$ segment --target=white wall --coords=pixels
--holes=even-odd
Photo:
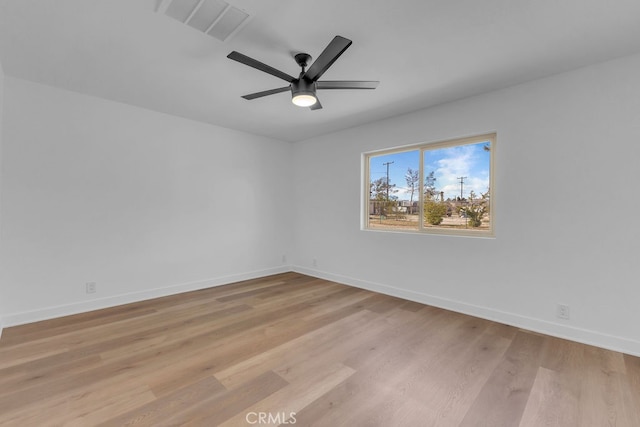
[[[3,117],[4,91],[3,93],[4,83],[4,74],[1,62],[0,64],[0,228],[2,221],[1,213],[2,199],[2,150],[3,133],[2,129]],[[0,338],[2,334],[4,322],[4,287],[2,277],[3,260],[0,253]],[[0,246],[2,245],[2,241],[0,239]]]
[[[291,249],[291,229],[289,222],[291,144],[174,117],[13,78],[5,77],[1,249],[6,298],[11,303],[2,307],[6,326],[162,295],[290,270],[281,260]],[[98,292],[86,295],[85,282],[96,282]]]
[[[295,269],[309,274],[392,294],[559,336],[640,355],[640,285],[640,218],[638,162],[640,151],[640,54],[590,67],[314,139],[294,145],[294,167],[295,197],[299,210],[295,224]],[[360,231],[361,189],[361,153],[371,150],[483,133],[497,131],[495,190],[495,239],[485,239]],[[563,322],[555,317],[556,303],[570,304],[571,319]]]

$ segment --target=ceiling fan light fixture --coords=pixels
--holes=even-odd
[[[312,106],[317,103],[317,99],[315,93],[316,86],[315,82],[309,81],[303,78],[298,79],[291,82],[292,99],[292,103],[297,106],[304,107],[308,107]]]
[[[309,107],[313,105],[317,102],[317,98],[311,93],[299,93],[295,95],[294,95],[292,99],[292,103],[300,107]]]

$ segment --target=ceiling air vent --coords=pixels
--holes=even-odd
[[[158,12],[166,15],[190,26],[197,30],[217,39],[221,41],[226,41],[229,37],[237,32],[241,26],[247,22],[249,16],[246,12],[231,5],[223,0],[163,0],[158,8]]]

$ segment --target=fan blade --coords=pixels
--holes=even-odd
[[[288,91],[290,90],[290,86],[285,86],[287,87],[282,87],[280,88],[263,91],[246,95],[242,96],[242,98],[249,100],[250,100],[266,96],[283,92]]]
[[[233,51],[226,57],[228,58],[244,64],[274,76],[282,79],[288,82],[295,80],[295,78],[283,72],[263,63],[238,52]]]
[[[316,103],[309,107],[311,111],[312,110],[316,110],[321,109],[323,108],[319,100],[316,95]]]
[[[324,73],[339,57],[352,43],[352,41],[340,36],[336,36],[324,50],[313,64],[309,68],[305,73],[305,77],[313,81],[317,81]]]
[[[317,81],[317,89],[375,89],[378,85],[380,81]]]

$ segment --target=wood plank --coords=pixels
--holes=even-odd
[[[245,409],[220,425],[221,427],[246,426],[247,422],[246,414],[250,412],[259,413],[274,413],[295,414],[321,396],[341,383],[354,373],[354,370],[341,364],[333,364],[322,370],[308,371],[305,376],[298,378],[292,383]],[[194,426],[205,425],[213,425],[213,420],[204,418],[200,420],[192,420],[188,425]],[[265,423],[260,425],[278,425],[284,422],[280,421],[275,423]]]
[[[585,351],[585,363],[582,374],[581,401],[579,419],[580,425],[616,425],[631,426],[626,410],[625,405],[623,381],[621,377],[625,375],[626,370],[623,355],[602,349],[586,346]]]
[[[89,355],[85,357],[69,357],[66,363],[60,362],[55,365],[55,369],[52,367],[42,367],[35,369],[27,369],[17,370],[12,374],[7,375],[7,371],[1,371],[0,380],[0,395],[10,394],[14,394],[20,390],[35,387],[45,387],[47,383],[59,381],[74,375],[80,375],[89,370],[98,367],[102,365],[102,359],[97,355]],[[66,354],[61,355],[66,357]]]
[[[229,389],[236,388],[250,379],[265,372],[302,359],[307,360],[314,355],[320,355],[326,360],[326,352],[345,343],[352,343],[356,337],[366,333],[367,327],[371,326],[377,316],[371,313],[362,310],[349,316],[287,342],[247,359],[240,361],[216,373],[215,376]]]
[[[0,425],[154,425],[247,425],[247,412],[271,412],[282,424],[283,416],[295,411],[296,425],[348,426],[465,425],[482,426],[611,425],[635,427],[640,425],[640,358],[547,336],[421,304],[294,273],[282,274],[6,329],[0,342]]]
[[[472,406],[466,414],[459,426],[465,426],[510,427],[517,426],[520,422],[530,394],[539,367],[544,337],[539,335],[519,330],[501,361],[490,377]]]
[[[563,374],[544,368],[540,368],[537,374],[520,423],[520,427],[541,427],[552,426],[556,427],[579,426],[579,414],[580,382]]]
[[[625,371],[626,375],[623,379],[622,389],[624,401],[626,417],[632,425],[640,426],[640,358],[624,354],[623,357],[625,365]]]
[[[364,425],[384,425],[383,421],[377,418],[382,415],[395,413],[406,400],[411,398],[404,387],[411,382],[415,374],[414,368],[429,360],[439,360],[446,364],[448,356],[439,357],[440,352],[448,347],[453,355],[459,351],[459,347],[451,346],[451,342],[446,338],[452,331],[456,331],[466,338],[466,334],[474,335],[478,319],[468,318],[442,310],[434,309],[423,312],[422,317],[410,324],[394,323],[390,335],[382,335],[379,340],[374,338],[357,348],[356,352],[345,354],[345,363],[356,370],[352,377],[307,407],[297,415],[298,422],[304,425],[317,421],[321,425]],[[467,345],[465,341],[461,339],[461,346]],[[423,408],[421,403],[415,408]]]
[[[176,390],[169,394],[146,404],[133,409],[116,417],[111,417],[108,422],[99,424],[105,426],[129,426],[138,425],[155,426],[163,424],[166,420],[178,416],[205,401],[218,398],[226,393],[227,390],[214,377],[207,377],[192,384]]]
[[[184,426],[188,425],[203,426],[217,426],[229,419],[239,414],[243,416],[251,406],[287,386],[287,382],[275,373],[268,371],[240,387],[222,394],[209,397],[202,400],[188,409],[167,418],[161,425],[167,425]]]
[[[41,395],[40,399],[24,404],[17,405],[16,399],[12,400],[14,404],[4,405],[0,413],[0,425],[40,426],[62,424],[60,420],[64,420],[64,424],[93,425],[99,422],[153,401],[155,397],[146,385],[142,384],[129,383],[118,378],[114,378],[100,383],[92,383],[87,380],[85,386],[69,390],[63,390],[57,393],[46,395]]]

